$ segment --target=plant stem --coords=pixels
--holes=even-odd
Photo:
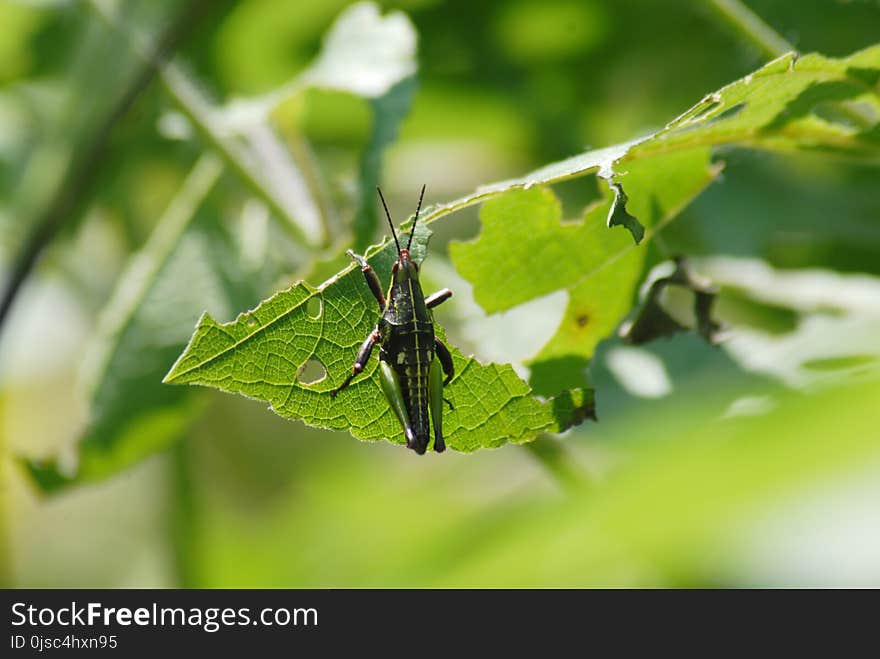
[[[287,208],[277,197],[253,165],[247,152],[237,140],[225,134],[215,123],[211,115],[212,109],[196,87],[176,65],[169,64],[160,72],[160,81],[174,103],[195,129],[204,142],[219,154],[221,158],[234,174],[250,189],[251,193],[265,203],[269,208],[281,221],[281,225],[295,241],[310,245],[316,246],[324,242],[324,237],[317,241],[314,236],[307,236]]]
[[[158,277],[179,244],[183,235],[196,216],[198,210],[219,179],[222,171],[222,165],[214,153],[208,152],[201,155],[157,223],[146,243],[129,261],[128,266],[118,279],[110,299],[105,305],[99,317],[96,334],[100,339],[86,359],[89,387],[96,387],[104,378],[121,340]]]
[[[206,145],[217,152],[226,165],[250,190],[253,195],[265,203],[276,217],[281,220],[280,224],[295,241],[314,247],[326,245],[329,238],[325,235],[307,235],[288,207],[273,191],[265,178],[258,170],[244,145],[221,126],[213,115],[214,109],[201,92],[176,64],[170,62],[162,62],[158,72],[161,85],[172,101],[191,124]],[[146,56],[142,38],[124,25],[118,17],[96,0],[92,0],[90,5],[96,14],[110,27],[126,35],[133,51],[142,58]]]
[[[68,163],[63,177],[55,193],[17,257],[0,300],[0,330],[5,326],[5,321],[22,285],[29,275],[43,250],[51,242],[68,219],[74,215],[74,210],[95,179],[104,159],[108,142],[113,129],[127,113],[154,78],[159,67],[177,47],[188,33],[206,3],[201,0],[197,0],[188,4],[169,26],[144,58],[141,68],[131,79],[115,103],[82,148],[76,150]]]
[[[171,539],[174,569],[176,579],[175,588],[192,588],[200,585],[200,574],[198,556],[198,530],[195,528],[198,522],[198,503],[193,480],[194,475],[191,468],[191,456],[190,437],[181,437],[169,451],[171,464],[170,475],[170,504],[171,512],[168,529]]]
[[[709,0],[709,5],[721,19],[747,40],[759,49],[763,54],[772,59],[796,49],[792,45],[744,4],[738,0]]]
[[[575,465],[568,450],[559,439],[545,435],[541,435],[533,441],[523,445],[524,449],[530,453],[534,459],[538,461],[561,487],[567,491],[583,490],[589,483],[582,470]]]

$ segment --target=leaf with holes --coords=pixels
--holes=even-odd
[[[532,386],[540,393],[548,396],[568,387],[584,385],[584,369],[598,342],[610,334],[631,308],[645,263],[645,250],[635,245],[629,234],[621,228],[608,229],[605,222],[615,201],[610,195],[590,207],[578,221],[562,222],[562,208],[550,188],[535,186],[525,190],[514,190],[485,203],[480,216],[483,230],[473,242],[452,242],[449,253],[458,272],[473,284],[476,301],[489,313],[500,312],[529,300],[561,289],[569,293],[568,305],[557,332],[532,361]],[[710,165],[707,148],[654,158],[650,166],[634,162],[624,177],[632,196],[627,208],[643,220],[649,238],[713,180],[721,168]]]
[[[584,383],[586,366],[598,341],[607,336],[631,309],[646,255],[632,244],[655,235],[717,175],[721,167],[711,165],[711,148],[727,144],[774,150],[823,150],[876,159],[880,154],[880,143],[875,139],[880,125],[880,44],[837,60],[814,54],[798,57],[792,52],[712,94],[655,133],[627,143],[587,152],[546,166],[522,177],[483,186],[472,194],[430,211],[425,218],[428,224],[446,214],[485,201],[481,216],[482,232],[476,240],[449,246],[456,269],[473,284],[476,299],[488,313],[501,311],[553,291],[566,290],[569,296],[568,307],[556,333],[532,361],[531,385],[544,396]],[[587,210],[582,220],[565,224],[553,192],[539,187],[593,173],[607,183],[605,200]],[[624,225],[632,237],[602,230],[604,226]]]
[[[403,444],[403,434],[380,388],[376,358],[371,360],[362,376],[334,400],[329,394],[348,375],[359,345],[375,325],[379,313],[358,267],[350,266],[317,288],[301,282],[263,302],[259,307],[222,326],[207,315],[200,320],[191,341],[164,380],[169,383],[204,385],[266,401],[277,414],[323,428],[347,430],[362,440],[386,439]],[[509,365],[483,364],[452,347],[456,375],[443,392],[455,408],[444,412],[444,433],[449,447],[462,451],[528,441],[544,432],[560,432],[594,414],[591,390],[574,388],[546,401],[533,396],[528,385],[520,379]],[[396,253],[393,243],[387,241],[367,253],[368,259],[382,281],[388,281]],[[424,258],[430,230],[419,227],[413,245],[413,257],[418,263]]]
[[[638,205],[637,194],[631,187],[627,172],[637,163],[653,163],[652,168],[661,176],[665,155],[692,151],[701,152],[717,146],[735,144],[744,147],[780,151],[823,150],[873,162],[880,156],[880,43],[843,58],[829,58],[815,53],[798,57],[795,52],[783,55],[750,74],[706,96],[698,103],[655,133],[616,145],[584,152],[540,168],[523,176],[480,186],[472,193],[426,212],[424,221],[428,224],[446,215],[517,189],[528,189],[535,185],[550,184],[595,174],[604,180],[614,195],[614,202],[608,210],[608,225],[622,224],[630,230],[636,242],[641,240],[642,233],[640,212],[626,201]]]

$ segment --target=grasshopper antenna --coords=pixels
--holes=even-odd
[[[409,251],[415,232],[416,222],[417,222],[425,191],[426,186],[423,184],[420,195],[409,239],[407,246],[407,251]]]
[[[400,251],[400,246],[388,208],[383,195],[379,186],[376,188],[384,208],[387,219],[396,245],[399,253]]]

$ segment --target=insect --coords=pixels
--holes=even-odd
[[[404,432],[407,447],[423,455],[429,443],[429,413],[434,436],[434,450],[439,453],[445,450],[442,427],[443,386],[450,384],[455,368],[449,350],[435,335],[431,309],[452,297],[452,290],[445,288],[425,298],[419,280],[419,267],[411,258],[410,249],[425,190],[423,185],[406,249],[401,248],[381,188],[377,188],[398,251],[387,296],[383,295],[379,278],[365,258],[348,249],[347,254],[360,266],[369,288],[378,303],[382,314],[377,324],[360,347],[351,372],[340,386],[331,392],[333,399],[346,388],[357,375],[363,371],[376,344],[380,344],[379,369],[381,387]]]

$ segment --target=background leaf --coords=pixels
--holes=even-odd
[[[643,413],[609,419],[622,462],[600,481],[565,495],[541,491],[541,474],[534,473],[523,483],[501,485],[517,460],[499,464],[499,452],[490,454],[494,469],[472,455],[421,470],[417,461],[402,461],[394,479],[381,478],[374,465],[391,457],[363,455],[358,464],[341,472],[334,461],[319,462],[297,479],[297,489],[284,495],[254,536],[253,510],[207,496],[209,527],[197,557],[210,577],[194,585],[217,583],[216,573],[224,587],[297,585],[303,587],[332,587],[344,582],[356,587],[587,587],[634,586],[673,587],[689,580],[709,585],[737,581],[786,587],[793,582],[863,585],[873,581],[863,570],[830,570],[824,562],[843,552],[859,566],[862,546],[820,546],[804,560],[786,560],[786,551],[804,552],[804,541],[850,538],[821,533],[822,524],[841,525],[858,534],[866,531],[858,522],[832,514],[823,499],[876,498],[876,486],[869,485],[880,450],[880,439],[863,409],[877,394],[876,382],[869,387],[844,387],[802,395],[786,394],[768,414],[724,419],[693,416],[691,408],[669,410],[661,418]],[[368,533],[371,540],[326,571],[321,568],[343,533]],[[435,489],[461,471],[462,496],[452,497],[429,517],[422,513],[436,505]],[[293,562],[285,545],[306,534],[310,539],[309,549]],[[700,408],[716,408],[716,393],[703,389]],[[206,494],[220,489],[203,474],[197,487]],[[842,411],[848,423],[840,425],[825,412],[832,406]],[[369,500],[352,506],[352,492],[370,492]],[[861,523],[874,518],[861,502]],[[590,435],[603,431],[605,420],[590,428]],[[479,481],[490,470],[492,486]],[[803,495],[818,487],[817,500]],[[473,499],[481,491],[487,499],[476,504]],[[326,521],[344,519],[344,529]],[[249,566],[243,571],[229,569],[244,562]],[[653,429],[649,438],[643,429],[645,422]],[[376,507],[389,512],[377,519]],[[602,455],[598,440],[592,455]],[[855,469],[856,483],[845,479]],[[770,573],[749,578],[765,568]]]
[[[166,447],[181,436],[204,404],[195,391],[165,386],[160,382],[170,363],[187,342],[188,329],[205,309],[225,319],[233,310],[260,298],[288,265],[264,250],[257,268],[233,243],[231,232],[219,225],[216,206],[202,209],[202,222],[195,222],[222,168],[211,155],[203,157],[180,189],[141,250],[134,255],[115,287],[84,360],[84,379],[90,406],[88,423],[76,440],[73,461],[69,452],[61,458],[28,462],[28,470],[45,491],[74,483],[103,479]],[[377,177],[381,153],[393,139],[414,88],[413,79],[393,86],[402,74],[411,74],[415,66],[415,32],[406,17],[398,13],[383,19],[375,6],[364,2],[349,9],[339,19],[316,62],[302,77],[311,83],[374,96],[374,130],[364,154],[364,168]],[[268,120],[269,107],[235,126],[241,135],[227,134],[228,117],[216,110],[176,65],[169,65],[161,76],[166,88],[207,143],[216,147],[225,164],[248,185],[256,183],[262,197],[268,197],[278,227],[294,225],[312,241],[320,240],[323,231],[316,204],[298,167]],[[100,10],[118,40],[126,38],[125,17]],[[244,230],[254,238],[272,231],[261,219],[244,217]],[[355,224],[355,232],[372,235],[375,221]],[[354,44],[347,36],[362,29]],[[342,66],[348,73],[334,72],[334,66]]]
[[[183,431],[197,406],[193,396],[183,396],[160,385],[162,362],[175,354],[186,333],[181,334],[181,325],[192,322],[193,310],[206,305],[223,314],[230,305],[230,297],[212,270],[212,262],[207,253],[210,247],[199,232],[187,232],[205,199],[219,178],[223,166],[212,156],[205,156],[196,165],[141,252],[134,257],[120,279],[113,297],[105,308],[86,363],[89,370],[83,376],[91,404],[91,420],[76,444],[77,458],[75,465],[60,465],[57,461],[30,465],[31,472],[45,490],[71,482],[96,480],[130,466],[150,454],[163,449]]]
[[[416,73],[416,34],[409,20],[403,13],[395,12],[381,18],[378,6],[368,2],[361,2],[351,6],[342,13],[325,37],[321,53],[304,74],[303,78],[308,84],[348,91],[369,98],[377,98],[385,95],[394,85]]]

